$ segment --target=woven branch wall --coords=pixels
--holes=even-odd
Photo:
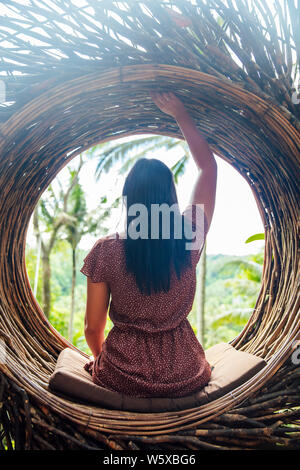
[[[20,448],[169,448],[247,448],[282,445],[293,448],[299,445],[299,427],[300,384],[299,369],[289,360],[295,343],[299,337],[299,109],[295,84],[298,76],[299,45],[296,2],[277,2],[271,7],[267,1],[132,1],[122,2],[89,0],[83,8],[74,5],[79,2],[53,0],[49,2],[28,0],[26,7],[12,0],[0,22],[1,71],[6,90],[6,100],[0,107],[0,339],[6,355],[1,364],[0,401],[2,395],[2,438]],[[174,91],[184,102],[216,154],[234,166],[250,185],[264,224],[266,239],[262,285],[252,316],[242,332],[232,343],[237,348],[264,357],[269,363],[260,373],[230,394],[199,408],[173,413],[140,414],[111,411],[72,402],[53,395],[46,389],[58,352],[69,344],[48,323],[31,290],[25,266],[26,233],[30,218],[42,193],[62,168],[83,150],[103,141],[136,134],[161,134],[181,138],[177,125],[154,106],[149,96],[149,89]]]

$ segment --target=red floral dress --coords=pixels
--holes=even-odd
[[[133,274],[126,271],[124,241],[117,233],[115,238],[106,237],[98,240],[84,259],[84,264],[80,271],[94,282],[107,282],[111,293],[109,315],[114,325],[103,343],[102,352],[93,362],[86,364],[85,369],[92,374],[93,382],[105,388],[136,397],[179,397],[191,394],[204,387],[209,381],[211,374],[211,368],[206,360],[204,350],[196,337],[187,317],[192,308],[196,284],[196,266],[201,254],[207,233],[207,222],[203,211],[202,221],[196,225],[197,237],[201,236],[201,249],[191,250],[191,265],[183,273],[179,281],[174,270],[171,274],[171,288],[167,293],[161,292],[148,296],[141,293],[138,288]],[[194,213],[190,204],[182,214],[195,222]]]

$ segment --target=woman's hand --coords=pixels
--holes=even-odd
[[[182,114],[186,113],[186,109],[180,99],[178,98],[171,92],[164,93],[150,92],[150,96],[159,109],[165,113],[170,115],[177,120]]]

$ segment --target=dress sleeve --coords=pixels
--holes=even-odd
[[[184,217],[191,225],[188,224],[186,225],[192,229],[195,238],[192,238],[190,244],[191,255],[193,260],[197,263],[199,260],[203,249],[207,234],[208,230],[208,225],[205,213],[203,209],[202,204],[189,204],[185,209],[182,214]]]
[[[100,282],[104,282],[108,281],[107,274],[108,274],[107,270],[108,266],[107,265],[107,261],[106,250],[102,239],[99,239],[94,245],[83,261],[84,262],[83,266],[80,270],[80,272],[87,276],[91,278],[91,281],[95,283]]]

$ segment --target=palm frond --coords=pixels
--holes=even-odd
[[[243,273],[250,279],[260,282],[262,273],[263,266],[256,262],[250,260],[242,259],[233,260],[227,261],[219,267],[219,274],[223,273],[224,274],[230,273],[232,269],[236,268],[238,273]]]
[[[127,158],[122,166],[119,171],[120,175],[126,173],[129,169],[135,162],[141,158],[146,157],[154,153],[154,158],[158,158],[162,155],[159,153],[162,149],[169,150],[175,146],[179,145],[176,141],[175,144],[169,144],[168,139],[165,146],[163,141],[158,145],[154,142],[153,144],[137,153],[134,154],[131,158]]]
[[[178,183],[178,180],[180,176],[184,173],[186,167],[186,163],[188,159],[188,155],[186,154],[185,154],[171,167],[172,173],[173,171],[175,183]]]
[[[94,147],[93,151],[89,152],[89,158],[94,157],[99,158],[95,173],[96,180],[99,180],[100,176],[103,171],[107,173],[117,162],[121,161],[125,162],[125,166],[119,170],[124,173],[128,167],[140,158],[144,157],[159,149],[164,149],[169,150],[178,145],[179,141],[170,137],[158,136],[154,136],[152,137],[146,137],[138,138],[125,142],[119,142],[116,144],[107,143]]]
[[[256,234],[255,234],[246,239],[245,243],[249,243],[253,241],[260,240],[265,240],[265,233],[258,233]]]
[[[157,136],[147,137],[134,139],[127,142],[120,142],[114,145],[110,144],[103,147],[99,147],[94,150],[94,154],[99,153],[98,157],[99,159],[95,173],[96,180],[98,180],[102,172],[107,172],[119,161],[126,161],[131,158],[135,160],[150,153],[157,148],[164,148],[169,149],[173,147],[178,141],[169,137]]]
[[[234,310],[233,310],[222,315],[212,322],[212,328],[216,329],[222,326],[230,324],[234,324],[237,326],[243,327],[249,318],[253,310],[253,308],[238,308]]]

